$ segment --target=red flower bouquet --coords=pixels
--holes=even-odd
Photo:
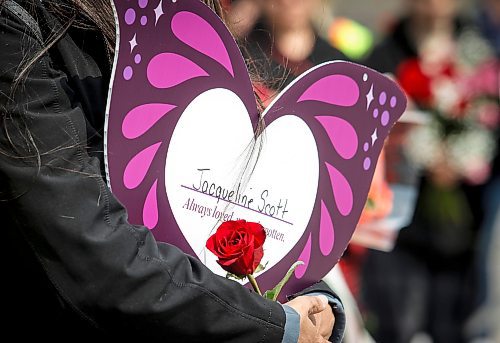
[[[430,114],[430,123],[416,128],[409,134],[405,147],[407,155],[414,164],[428,173],[435,184],[448,187],[460,181],[466,181],[473,184],[480,184],[488,178],[490,165],[495,153],[495,135],[493,129],[499,123],[498,72],[498,62],[493,61],[485,48],[485,55],[472,60],[462,51],[474,51],[466,46],[472,44],[466,39],[459,39],[455,46],[449,47],[447,43],[439,41],[429,42],[429,47],[423,50],[419,58],[410,59],[400,65],[396,76],[401,86],[418,107]],[[479,37],[474,37],[473,43],[478,45],[481,41]]]

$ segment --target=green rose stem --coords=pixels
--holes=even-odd
[[[249,274],[247,277],[251,284],[253,288],[258,294],[262,296],[262,294],[258,285],[255,278],[254,279],[253,275]]]

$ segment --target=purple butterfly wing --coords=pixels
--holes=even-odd
[[[399,87],[390,79],[371,69],[352,63],[337,61],[325,63],[303,74],[283,91],[266,110],[264,117],[267,126],[271,126],[275,120],[287,115],[294,115],[300,118],[308,125],[316,140],[320,165],[318,189],[314,207],[308,227],[299,242],[286,258],[276,265],[275,270],[286,271],[294,261],[301,260],[306,264],[296,269],[293,281],[288,283],[283,293],[290,294],[310,285],[326,275],[343,254],[353,233],[365,204],[377,162],[385,140],[391,128],[402,115],[406,107],[406,97]],[[265,284],[271,282],[272,276],[263,274],[259,280]]]
[[[110,185],[114,193],[127,209],[131,223],[143,224],[152,229],[158,240],[172,243],[189,253],[195,254],[180,230],[172,230],[172,225],[177,225],[166,194],[165,175],[166,156],[175,127],[188,105],[200,95],[212,89],[223,88],[233,92],[241,99],[255,129],[258,118],[252,87],[245,64],[237,45],[225,26],[211,10],[197,0],[167,1],[138,0],[134,1],[114,1],[119,26],[118,51],[116,56],[109,100],[106,130],[106,168]],[[319,185],[313,211],[304,235],[288,255],[274,267],[272,273],[264,273],[259,278],[262,287],[269,290],[295,261],[301,260],[307,263],[296,271],[293,282],[288,283],[283,294],[289,294],[308,286],[324,276],[338,260],[344,251],[356,225],[365,203],[377,159],[390,128],[401,115],[406,105],[406,98],[393,82],[372,70],[351,63],[335,62],[324,64],[302,75],[277,98],[264,114],[268,126],[284,115],[296,115],[308,125],[316,140],[320,162]]]
[[[193,253],[191,248],[179,230],[166,230],[176,223],[165,191],[165,173],[166,155],[175,126],[187,106],[199,95],[210,89],[225,88],[238,95],[247,109],[252,123],[256,126],[258,114],[251,84],[245,64],[237,45],[225,26],[212,11],[198,0],[166,1],[153,0],[123,1],[116,0],[114,4],[119,27],[118,47],[108,105],[106,140],[106,168],[110,185],[114,193],[127,209],[130,222],[145,225],[152,229],[158,240],[173,243],[185,251]]]

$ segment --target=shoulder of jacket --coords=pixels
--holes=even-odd
[[[30,30],[32,34],[39,42],[43,44],[43,38],[42,33],[39,26],[37,22],[31,14],[22,6],[17,2],[13,0],[7,0],[2,3],[0,11],[6,11],[16,18],[21,22]]]

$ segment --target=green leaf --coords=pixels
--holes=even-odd
[[[263,295],[264,298],[274,301],[276,301],[282,289],[288,281],[297,267],[304,264],[304,262],[300,261],[298,261],[292,265],[284,277],[273,289],[266,291]]]
[[[235,279],[240,281],[245,279],[247,277],[245,276],[239,276],[231,273],[227,273],[226,276],[227,279]]]
[[[269,300],[273,300],[274,296],[274,292],[270,292],[273,290],[270,290],[266,291],[263,295],[264,298]]]
[[[267,266],[269,262],[265,262],[267,263],[265,265],[259,264],[255,270],[253,274],[256,274],[266,269]]]

